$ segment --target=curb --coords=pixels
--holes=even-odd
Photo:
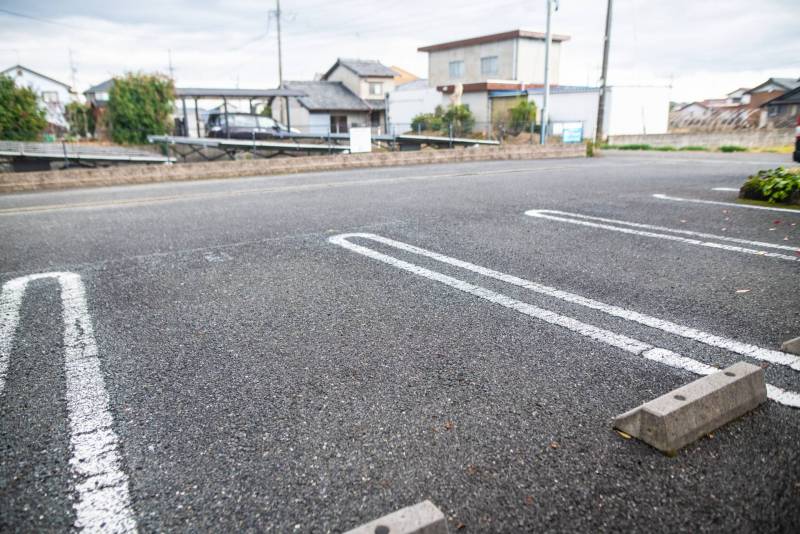
[[[241,177],[344,170],[351,169],[499,160],[520,160],[586,157],[585,145],[581,144],[576,146],[541,146],[537,145],[461,148],[408,152],[393,152],[316,156],[279,159],[189,163],[170,165],[135,165],[116,167],[23,173],[0,173],[0,194],[29,191],[180,181],[237,178]]]

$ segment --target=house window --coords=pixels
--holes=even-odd
[[[347,116],[340,116],[330,115],[330,129],[331,133],[348,133],[349,129],[348,128],[347,120]]]
[[[383,84],[380,82],[369,82],[369,94],[372,96],[383,96]]]
[[[450,61],[449,64],[449,78],[454,79],[462,78],[464,74],[464,61]]]
[[[43,102],[48,103],[59,103],[59,98],[57,91],[45,91],[41,94]]]
[[[486,75],[496,75],[498,72],[498,57],[496,56],[487,57],[481,58],[481,74]]]

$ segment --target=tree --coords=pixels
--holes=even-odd
[[[530,131],[532,124],[535,124],[536,120],[537,110],[535,102],[521,99],[518,104],[509,110],[510,116],[511,116],[510,125],[511,129],[517,132]]]
[[[462,104],[458,105],[450,105],[442,117],[445,125],[452,125],[452,129],[453,135],[458,136],[466,134],[471,132],[475,124],[475,118],[467,104]]]
[[[171,79],[160,75],[150,75],[138,73],[129,73],[125,77],[115,78],[109,96],[107,119],[113,141],[123,144],[146,144],[148,135],[163,135],[171,132],[172,122],[173,103],[175,96],[174,86]]]
[[[27,141],[36,140],[47,126],[45,110],[39,106],[36,93],[32,89],[17,87],[12,78],[0,74],[0,139],[8,140]]]
[[[92,110],[86,105],[74,101],[69,103],[65,107],[65,115],[66,119],[69,124],[69,130],[71,135],[82,137],[87,137],[90,130],[90,117],[92,117]]]

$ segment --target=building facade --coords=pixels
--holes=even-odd
[[[5,70],[0,73],[13,79],[16,86],[30,88],[38,97],[40,105],[45,111],[47,121],[50,126],[51,133],[57,133],[69,128],[65,115],[65,106],[76,97],[71,86],[21,65],[16,65]]]

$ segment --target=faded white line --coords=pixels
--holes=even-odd
[[[714,191],[734,192],[737,192],[741,191],[737,188],[723,187],[717,187],[710,189]]]
[[[678,197],[670,196],[663,194],[653,194],[652,196],[657,199],[684,202],[706,204],[715,205],[719,205],[727,207],[775,211],[800,215],[800,210],[796,210],[792,209],[744,204],[708,200],[696,199],[689,199]]]
[[[399,259],[366,247],[350,242],[349,239],[361,238],[381,243],[414,253],[418,250],[426,252],[422,249],[373,234],[365,233],[349,233],[329,237],[329,242],[397,268],[440,283],[539,320],[562,327],[584,336],[656,362],[702,375],[710,374],[719,370],[714,367],[663,348],[653,346],[645,342],[588,324],[567,316],[520,301],[491,290]],[[794,408],[800,408],[800,394],[770,385],[768,389],[768,396],[775,401]],[[421,254],[436,259],[437,253]],[[455,266],[457,263],[445,262]]]
[[[712,248],[791,261],[800,261],[800,250],[795,247],[763,242],[753,241],[730,237],[632,222],[591,216],[575,213],[552,210],[539,210],[535,209],[524,212],[528,216],[564,222],[629,234],[663,239]],[[795,252],[794,256],[761,250],[723,244],[711,241],[705,241],[650,231],[646,230],[654,230],[702,238],[750,245],[763,248],[770,248]],[[639,230],[628,228],[623,228],[619,226],[626,226],[645,229]]]
[[[19,324],[20,308],[25,291],[30,281],[51,278],[60,282],[63,311],[66,383],[66,396],[72,454],[69,462],[74,478],[78,499],[72,504],[76,515],[75,528],[88,532],[135,532],[137,527],[130,501],[128,477],[123,471],[118,447],[119,439],[113,429],[113,418],[109,410],[109,400],[102,373],[85,295],[85,288],[78,274],[66,272],[49,272],[16,278],[4,283],[0,297],[0,394],[3,394],[15,331]]]

